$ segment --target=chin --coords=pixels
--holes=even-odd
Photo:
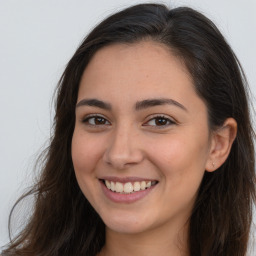
[[[113,215],[115,216],[105,216],[107,215],[101,216],[107,228],[118,233],[129,234],[134,234],[143,232],[152,228],[154,222],[149,220],[149,219],[135,214],[121,213],[117,213]]]
[[[117,223],[110,222],[112,223],[107,223],[106,226],[109,229],[117,233],[124,234],[135,234],[142,233],[147,230],[147,226],[145,224],[145,226],[138,223],[134,224],[136,223]]]

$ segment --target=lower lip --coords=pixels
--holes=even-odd
[[[149,188],[136,192],[125,194],[114,192],[108,189],[103,183],[104,182],[100,182],[102,187],[102,189],[106,197],[112,201],[118,203],[132,203],[137,201],[145,197],[154,189],[156,185],[152,186]]]

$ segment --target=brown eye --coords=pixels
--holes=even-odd
[[[168,120],[165,118],[159,117],[161,118],[156,118],[155,120],[155,124],[159,126],[166,125],[168,124]]]
[[[155,116],[157,117],[151,118],[146,124],[145,122],[144,126],[161,127],[162,128],[167,127],[171,125],[175,124],[175,121],[174,121],[169,118],[162,116],[164,117],[160,116]]]
[[[101,117],[95,117],[94,120],[94,124],[97,125],[102,125],[106,124],[106,119],[105,119]]]
[[[93,126],[108,125],[111,123],[106,119],[104,117],[98,116],[92,116],[85,118],[83,121],[83,123],[86,123]]]

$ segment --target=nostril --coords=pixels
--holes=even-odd
[[[112,166],[116,169],[124,169],[128,166],[141,162],[143,158],[143,154],[138,145],[138,140],[136,140],[131,136],[131,132],[128,124],[125,125],[127,126],[122,125],[122,132],[120,126],[119,129],[115,131],[115,135],[114,139],[113,136],[110,141],[108,141],[107,145],[108,145],[104,153],[103,159],[105,163]],[[126,130],[129,129],[129,131]]]
[[[134,150],[132,151],[125,151],[121,152],[113,151],[106,152],[103,158],[104,162],[109,165],[110,165],[116,169],[124,169],[128,167],[129,166],[137,164],[143,161],[143,154],[138,150]]]

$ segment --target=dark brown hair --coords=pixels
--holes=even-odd
[[[105,240],[105,228],[102,221],[79,189],[75,176],[71,156],[71,143],[75,120],[75,108],[81,76],[93,55],[101,48],[111,44],[120,43],[132,44],[144,40],[151,40],[167,46],[174,54],[182,59],[193,79],[196,91],[206,104],[208,109],[209,126],[212,131],[223,125],[224,121],[231,116],[238,122],[238,131],[229,156],[225,163],[217,170],[212,173],[205,172],[190,220],[189,239],[188,243],[191,256],[245,256],[247,250],[250,228],[252,220],[252,205],[255,200],[254,135],[250,120],[248,101],[248,88],[242,69],[235,55],[215,25],[207,18],[193,9],[182,7],[169,10],[166,6],[155,4],[141,4],[126,9],[111,16],[102,22],[86,37],[69,62],[60,80],[57,91],[56,113],[54,123],[54,133],[49,147],[46,154],[43,168],[39,181],[23,198],[31,194],[35,196],[34,212],[25,228],[10,244],[8,248],[4,251],[4,255],[63,256],[79,255],[94,256],[103,247]]]

